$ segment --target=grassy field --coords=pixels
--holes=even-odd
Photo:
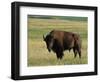
[[[46,18],[28,16],[28,66],[41,66],[58,65],[65,65],[82,64],[86,64],[88,63],[87,48],[87,18],[81,17],[83,18],[79,17],[81,18],[75,17],[68,17],[68,19],[64,17],[60,18],[62,17],[53,17],[52,15],[52,18]],[[54,52],[51,52],[49,53],[46,47],[46,45],[44,41],[43,40],[43,35],[47,34],[49,32],[54,29],[67,31],[72,32],[74,32],[80,34],[82,41],[82,57],[80,60],[78,54],[76,58],[74,58],[74,55],[72,49],[71,52],[67,51],[64,52],[64,56],[62,60],[61,61],[57,60],[56,55]],[[80,20],[80,19],[84,19],[85,20]]]

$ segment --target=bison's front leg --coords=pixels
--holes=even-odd
[[[64,52],[57,52],[56,55],[57,55],[57,59],[61,59],[60,60],[62,59],[64,54],[62,53]]]

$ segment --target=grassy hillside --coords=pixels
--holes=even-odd
[[[46,16],[40,15],[36,15],[32,16],[34,15],[29,15],[29,19],[30,18],[43,19],[55,19],[64,20],[77,21],[87,21],[87,17],[79,17],[67,16]]]

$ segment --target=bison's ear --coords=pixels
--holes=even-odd
[[[45,42],[45,38],[43,34],[43,39]]]

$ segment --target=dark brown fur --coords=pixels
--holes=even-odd
[[[48,51],[54,50],[53,51],[55,52],[58,59],[62,59],[63,55],[64,55],[63,52],[63,51],[67,50],[71,51],[69,50],[73,49],[74,55],[75,58],[78,52],[80,59],[81,57],[81,40],[79,35],[71,32],[68,32],[56,30],[52,30],[46,37],[43,37],[45,42],[46,42],[47,47]]]

